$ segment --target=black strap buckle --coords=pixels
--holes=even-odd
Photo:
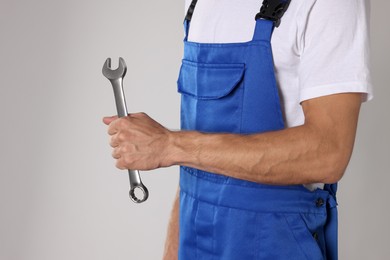
[[[264,0],[261,8],[259,13],[256,14],[255,19],[256,20],[261,19],[272,20],[277,28],[280,25],[281,19],[284,14],[287,10],[291,0]]]

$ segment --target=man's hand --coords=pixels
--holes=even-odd
[[[113,148],[112,156],[116,159],[116,167],[123,170],[126,169],[149,170],[170,166],[170,164],[167,151],[171,137],[171,132],[145,114],[146,113],[138,113],[134,114],[130,114],[126,117],[119,118],[116,116],[103,118],[103,122],[107,125],[109,125],[108,132],[110,136],[110,144]]]

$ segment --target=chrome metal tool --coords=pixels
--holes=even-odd
[[[112,85],[114,93],[118,117],[124,117],[128,115],[125,97],[123,87],[123,79],[127,71],[127,67],[125,62],[123,58],[119,58],[119,65],[117,69],[113,70],[111,68],[111,58],[108,58],[104,64],[102,71],[104,76],[109,79]],[[138,170],[128,170],[130,182],[130,188],[129,195],[132,200],[136,203],[141,203],[147,200],[149,194],[147,188],[143,184],[141,180],[140,175]],[[143,193],[143,197],[139,199],[135,193],[136,189],[140,189]]]

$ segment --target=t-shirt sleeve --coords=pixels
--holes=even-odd
[[[363,101],[370,100],[373,95],[369,68],[370,64],[369,41],[369,1],[361,0],[317,0],[311,9],[306,24],[306,28],[302,38],[301,59],[299,67],[300,102],[317,97],[334,94],[352,92],[363,93]]]

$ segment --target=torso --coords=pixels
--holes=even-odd
[[[272,41],[271,40],[274,59],[276,77],[278,83],[281,100],[282,110],[284,114],[286,126],[291,127],[303,124],[304,120],[303,112],[299,102],[299,83],[298,72],[302,45],[301,40],[303,32],[299,30],[301,24],[306,24],[308,11],[316,0],[293,0],[283,18],[280,26],[274,30]],[[255,15],[260,9],[262,1],[256,0],[209,0],[205,1],[199,0],[196,7],[192,20],[189,35],[189,41],[205,43],[223,43],[244,42],[252,40],[255,24]],[[191,1],[192,0],[186,0],[186,11]]]

